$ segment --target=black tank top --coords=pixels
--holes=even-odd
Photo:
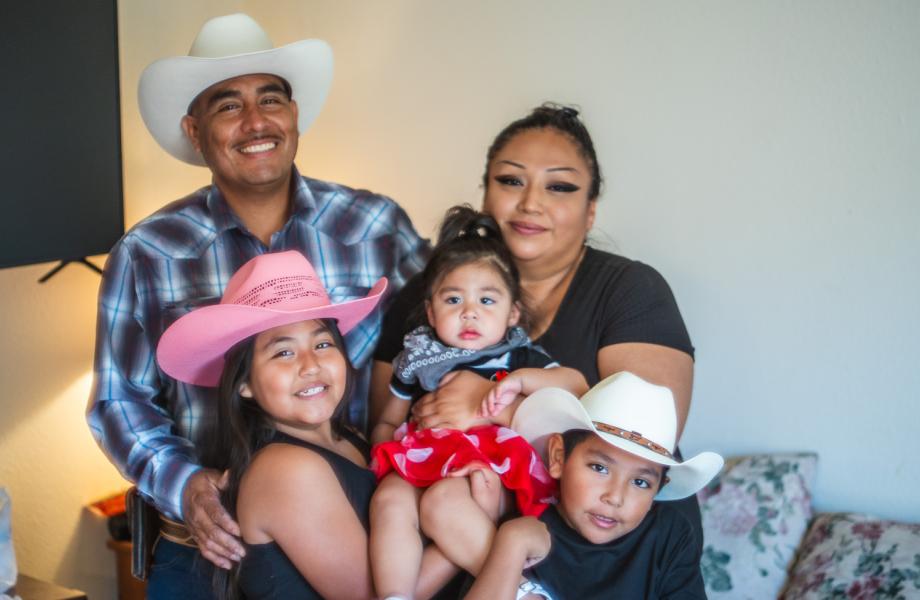
[[[320,595],[301,574],[275,541],[263,544],[246,544],[247,553],[240,565],[239,585],[247,600],[300,598],[307,599],[322,599]],[[303,447],[317,453],[330,465],[355,512],[365,529],[369,531],[369,503],[376,484],[374,473],[327,449],[277,431],[267,445],[274,443],[284,443]],[[344,436],[367,459],[370,450],[367,442],[354,433],[346,431]]]

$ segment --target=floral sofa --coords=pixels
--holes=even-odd
[[[728,460],[720,476],[699,493],[704,532],[703,574],[709,599],[774,599],[796,600],[838,598],[843,599],[920,599],[920,525],[880,520],[864,515],[841,513],[812,514],[811,495],[817,463],[817,455],[801,453],[750,456]]]

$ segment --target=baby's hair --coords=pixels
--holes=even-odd
[[[423,273],[423,282],[426,301],[430,301],[434,290],[444,277],[457,268],[470,264],[483,264],[493,269],[500,277],[508,289],[512,301],[518,305],[520,312],[518,325],[527,330],[530,320],[518,271],[510,251],[502,239],[500,228],[493,218],[465,204],[449,208],[441,225],[437,243]]]
[[[255,334],[231,347],[225,355],[225,363],[219,383],[216,416],[207,425],[210,429],[202,439],[205,446],[202,452],[202,464],[206,467],[229,471],[228,484],[221,494],[221,502],[231,515],[236,518],[237,498],[243,473],[252,461],[254,453],[271,439],[276,430],[269,416],[254,399],[244,398],[239,394],[241,385],[249,381],[254,351]],[[347,409],[354,384],[355,370],[348,356],[344,342],[335,319],[320,319],[332,337],[334,344],[342,353],[346,366],[346,383],[342,398],[330,419],[333,435],[340,440],[345,430],[352,429],[347,422]],[[232,570],[215,569],[212,583],[219,598],[232,600],[241,597],[237,584],[239,568],[238,562]]]

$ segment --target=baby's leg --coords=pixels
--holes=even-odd
[[[461,568],[474,575],[478,574],[488,554],[497,527],[488,513],[498,513],[498,507],[483,509],[472,496],[469,478],[465,477],[455,477],[441,480],[431,486],[422,497],[420,505],[420,515],[423,530],[449,560]],[[493,478],[492,485],[498,486],[497,491],[503,494],[497,476],[490,471],[485,476]],[[481,477],[481,474],[473,473],[473,477]]]
[[[411,485],[394,472],[385,477],[377,488],[371,501],[370,514],[371,529],[369,547],[372,575],[377,595],[384,598],[391,596],[412,598],[417,583],[422,557],[422,541],[419,529],[419,500],[422,490]]]

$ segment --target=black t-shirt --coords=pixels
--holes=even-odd
[[[555,600],[605,598],[644,599],[706,599],[700,565],[700,551],[693,538],[692,526],[684,514],[666,503],[656,503],[636,529],[622,537],[606,544],[593,544],[567,525],[554,506],[547,509],[539,519],[546,524],[551,536],[551,550],[545,559],[524,573],[529,580],[537,582],[549,592]]]
[[[263,544],[247,544],[247,554],[240,563],[239,586],[248,600],[269,600],[293,598],[312,599],[322,599],[320,595],[302,575],[275,541]],[[300,446],[315,452],[328,462],[365,530],[369,531],[369,510],[371,497],[376,486],[376,478],[373,472],[354,463],[342,456],[325,448],[277,431],[269,443],[282,443]],[[368,459],[369,447],[366,441],[347,430],[344,437]]]
[[[553,321],[547,330],[534,344],[541,346],[563,366],[572,367],[583,373],[591,387],[599,381],[597,362],[598,351],[608,345],[630,342],[652,343],[673,348],[693,356],[694,350],[672,292],[663,277],[649,265],[588,247]],[[402,337],[416,326],[425,324],[423,306],[424,294],[421,277],[417,275],[404,286],[385,315],[380,339],[373,358],[390,363],[402,349]]]

